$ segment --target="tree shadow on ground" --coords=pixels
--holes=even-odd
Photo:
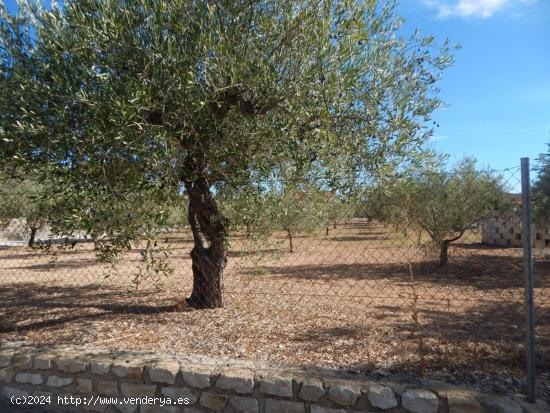
[[[92,266],[105,265],[94,258],[88,258],[76,259],[72,258],[71,261],[57,260],[49,262],[37,264],[28,265],[28,262],[23,261],[20,266],[4,267],[2,269],[9,270],[18,270],[47,271],[54,271],[66,269],[71,269],[87,267]]]
[[[390,239],[388,236],[377,236],[369,233],[365,233],[365,235],[359,234],[348,235],[344,235],[332,236],[330,233],[325,239],[328,241],[337,241],[344,242],[353,241],[358,242],[362,241],[370,242],[368,243],[379,241],[384,242]]]
[[[259,256],[264,254],[273,255],[271,254],[281,253],[281,249],[275,248],[265,248],[267,249],[248,250],[244,250],[230,249],[228,252],[228,257],[231,258],[246,257],[250,257]]]
[[[46,286],[42,284],[26,283],[15,283],[0,286],[0,333],[22,332],[39,329],[85,319],[97,319],[118,314],[151,314],[176,311],[176,305],[166,305],[166,298],[153,291],[140,291],[138,297],[130,293],[127,289],[110,287],[103,285],[67,286]]]
[[[432,283],[436,286],[466,286],[473,287],[477,290],[487,290],[517,288],[523,288],[524,284],[523,265],[523,257],[488,255],[464,255],[456,254],[451,259],[448,264],[442,267],[435,261],[413,262],[410,267],[405,261],[392,263],[382,262],[390,259],[395,261],[397,257],[387,257],[377,262],[372,263],[334,264],[312,264],[295,265],[293,261],[286,265],[284,260],[276,265],[263,265],[267,273],[278,279],[283,279],[335,281],[342,280],[388,280],[405,283],[411,281],[411,269],[416,282],[425,283]],[[550,260],[535,261],[536,285],[537,289],[550,287]],[[244,271],[253,271],[257,268],[247,267]]]

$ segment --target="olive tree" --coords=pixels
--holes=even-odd
[[[437,47],[432,37],[424,37],[418,32],[404,38],[399,30],[402,23],[393,0],[319,0],[69,0],[47,9],[23,0],[15,15],[0,5],[0,71],[3,81],[0,115],[2,151],[29,164],[48,163],[59,169],[75,190],[93,197],[95,192],[124,193],[140,192],[145,187],[182,186],[188,199],[188,218],[194,241],[192,251],[193,289],[187,303],[198,308],[223,307],[223,273],[226,266],[229,224],[215,199],[216,187],[243,187],[270,173],[282,158],[314,160],[327,172],[349,180],[359,180],[377,168],[391,169],[416,157],[431,134],[430,115],[440,104],[436,85],[442,70],[452,62],[447,43]],[[124,238],[124,228],[117,232]]]
[[[431,170],[421,171],[411,177],[405,178],[396,183],[390,202],[391,208],[402,212],[397,212],[398,225],[404,225],[421,229],[429,235],[433,244],[439,250],[439,262],[442,267],[448,262],[448,250],[451,243],[460,239],[469,229],[487,219],[497,216],[505,210],[509,205],[506,189],[501,177],[494,175],[491,171],[477,169],[475,160],[471,158],[465,158],[457,164],[449,171],[441,170],[437,171]]]

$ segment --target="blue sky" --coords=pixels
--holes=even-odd
[[[463,47],[455,53],[456,62],[453,67],[447,70],[440,85],[442,92],[441,97],[447,102],[448,107],[435,113],[434,118],[440,125],[431,144],[438,151],[450,154],[454,161],[467,154],[476,157],[482,165],[502,169],[519,165],[519,158],[523,156],[536,157],[547,148],[546,143],[550,142],[550,0],[401,0],[398,10],[406,20],[405,29],[420,27],[424,34],[433,34],[439,41],[448,38],[454,43],[460,43]]]
[[[439,124],[430,146],[443,153],[450,154],[453,162],[465,155],[475,156],[482,164],[499,170],[519,165],[519,157],[528,156],[534,159],[546,149],[546,143],[550,142],[550,0],[400,0],[398,11],[406,19],[405,26],[407,32],[419,26],[425,35],[432,34],[441,41],[448,37],[453,43],[460,43],[463,47],[456,52],[456,61],[453,67],[447,70],[440,85],[442,92],[441,97],[449,106],[435,114],[434,118]],[[14,8],[15,0],[4,0],[10,9]]]

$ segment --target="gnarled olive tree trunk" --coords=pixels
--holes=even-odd
[[[443,240],[440,244],[440,249],[439,264],[441,267],[446,265],[448,261],[448,251],[451,240]]]
[[[28,241],[28,247],[32,248],[34,246],[36,237],[36,234],[39,228],[32,226],[30,228],[30,237]]]
[[[194,239],[194,246],[191,252],[193,279],[193,288],[191,296],[187,300],[188,304],[195,308],[219,308],[224,306],[223,275],[227,260],[228,220],[221,213],[214,199],[206,178],[200,177],[192,182],[186,180],[185,184],[189,200],[189,209],[188,216]]]
[[[291,230],[287,228],[287,234],[289,242],[289,253],[293,253],[294,252],[293,241],[293,235]]]

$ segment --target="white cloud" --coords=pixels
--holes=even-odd
[[[421,0],[428,7],[437,10],[438,16],[443,18],[450,17],[469,17],[486,18],[490,17],[497,12],[509,7],[526,5],[534,2],[537,0]]]

